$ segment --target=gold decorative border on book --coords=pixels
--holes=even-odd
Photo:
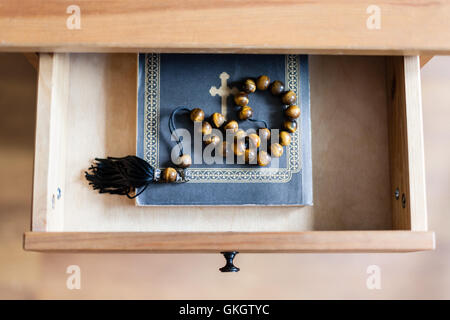
[[[250,168],[189,168],[187,171],[187,177],[190,183],[285,183],[290,181],[293,173],[298,173],[301,169],[301,124],[298,129],[292,136],[291,144],[286,149],[287,168],[262,168],[258,167]],[[159,167],[159,134],[160,112],[160,54],[146,54],[145,61],[145,87],[144,110],[144,159],[151,165],[155,167]],[[300,94],[300,69],[299,57],[296,55],[285,55],[285,78],[286,88],[296,93],[297,97],[297,105],[302,106],[298,103],[301,101]],[[297,120],[301,123],[301,117]]]

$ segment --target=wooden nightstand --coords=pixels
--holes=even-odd
[[[0,28],[7,31],[0,36],[0,50],[55,52],[61,53],[41,53],[37,62],[39,74],[32,229],[24,235],[25,250],[46,251],[208,252],[232,251],[251,252],[392,252],[430,250],[434,248],[434,233],[427,230],[419,55],[446,54],[450,53],[450,4],[413,5],[400,1],[380,1],[374,8],[356,1],[269,2],[237,1],[129,1],[77,1],[79,11],[67,10],[68,4],[26,1],[6,1],[5,8],[10,8],[0,18]],[[83,178],[83,171],[95,155],[135,153],[137,52],[179,52],[352,54],[380,55],[376,57],[310,55],[313,169],[315,206],[311,208],[230,207],[138,208],[123,199],[101,196],[91,192]],[[80,28],[69,28],[66,21],[75,14],[80,20]],[[377,14],[382,19],[379,26],[371,27],[367,20]]]

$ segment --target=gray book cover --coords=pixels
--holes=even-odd
[[[206,164],[197,160],[202,154],[197,154],[194,148],[190,148],[194,164],[185,171],[190,182],[179,184],[170,184],[158,183],[150,185],[137,199],[137,205],[182,205],[291,205],[296,206],[313,205],[312,188],[311,138],[308,57],[303,55],[255,55],[233,54],[140,54],[138,70],[137,145],[137,155],[156,168],[171,166],[171,152],[176,143],[172,139],[168,126],[169,116],[174,109],[181,106],[189,108],[203,108],[207,117],[217,111],[224,114],[228,120],[238,120],[236,108],[232,94],[244,79],[266,74],[273,80],[280,80],[284,82],[286,90],[293,90],[297,96],[297,104],[301,109],[301,116],[297,119],[298,129],[292,136],[291,144],[286,147],[282,156],[267,167],[244,164]],[[253,118],[266,120],[270,129],[281,129],[284,118],[283,107],[279,97],[275,97],[267,90],[250,94],[250,106],[254,109]],[[188,116],[179,116],[176,121],[177,127],[192,130],[193,125]],[[256,129],[262,127],[253,121],[238,121],[241,129]]]

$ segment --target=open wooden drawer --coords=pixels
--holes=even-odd
[[[410,57],[310,56],[314,207],[136,207],[133,201],[118,196],[100,195],[90,189],[83,174],[95,156],[121,156],[135,153],[136,120],[137,54],[40,54],[39,69],[33,206],[31,232],[25,233],[24,246],[26,250],[43,251],[132,251],[155,252],[214,252],[227,251],[254,252],[391,252],[429,250],[434,248],[434,233],[427,231],[419,58]]]

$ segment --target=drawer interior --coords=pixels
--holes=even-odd
[[[242,231],[258,232],[281,231],[363,230],[391,230],[402,229],[420,231],[426,230],[426,211],[423,175],[423,143],[421,139],[420,71],[418,57],[310,56],[312,140],[314,207],[138,207],[131,201],[123,197],[98,194],[90,189],[83,175],[94,157],[135,155],[136,123],[137,54],[40,54],[32,231],[58,232],[80,231],[85,232],[134,231],[163,232],[183,231],[202,232]],[[412,122],[416,131],[406,130]]]

